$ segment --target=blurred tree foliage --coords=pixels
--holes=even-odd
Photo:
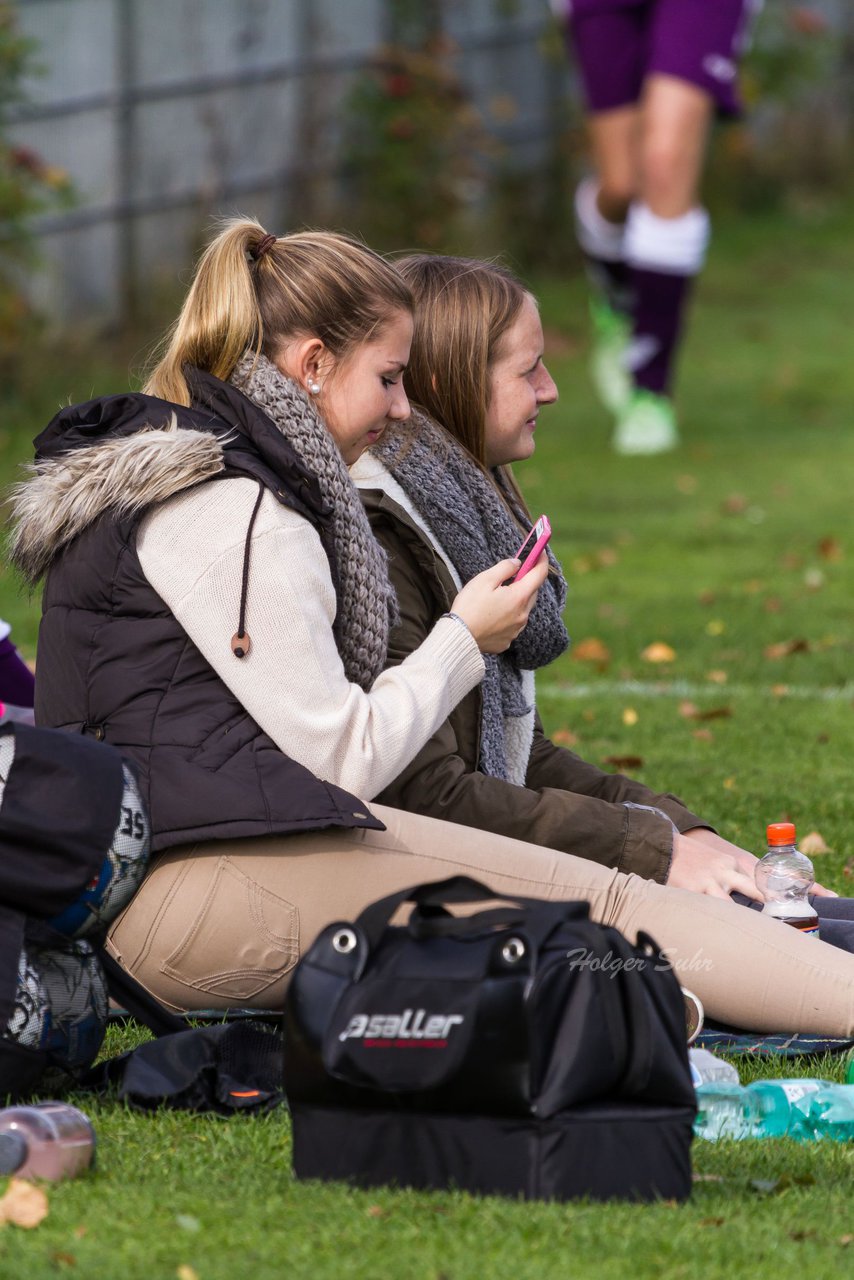
[[[356,82],[347,102],[347,122],[342,147],[342,164],[347,193],[347,220],[369,241],[384,249],[403,247],[414,242],[421,248],[439,250],[453,238],[464,210],[483,194],[485,178],[484,159],[492,150],[492,142],[453,67],[455,44],[428,22],[402,24],[401,39],[380,49]],[[411,6],[396,0],[407,15]]]
[[[49,165],[33,150],[12,144],[7,135],[6,115],[8,106],[23,99],[23,79],[34,70],[34,44],[20,35],[15,20],[14,5],[3,0],[0,4],[0,357],[8,356],[28,330],[33,318],[19,284],[20,271],[31,268],[37,263],[36,244],[30,221],[33,215],[72,200],[72,189],[67,173],[62,169]]]
[[[748,211],[779,206],[793,200],[801,205],[807,196],[814,204],[850,186],[851,104],[846,98],[850,92],[844,25],[831,26],[819,6],[778,0],[764,7],[740,75],[746,117],[722,128],[710,164],[707,186],[710,204],[737,207]]]

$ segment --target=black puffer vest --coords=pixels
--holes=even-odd
[[[49,563],[38,646],[36,716],[38,724],[91,734],[112,743],[138,764],[150,808],[154,849],[214,838],[248,837],[338,826],[383,828],[361,801],[287,757],[257,725],[196,648],[142,573],[135,541],[144,508],[121,519],[111,510],[102,511]],[[92,450],[150,427],[167,428],[175,415],[179,429],[212,433],[221,444],[224,468],[214,482],[249,476],[317,527],[336,579],[328,509],[315,478],[270,420],[240,392],[210,376],[193,372],[194,407],[188,410],[142,394],[111,397],[62,410],[36,440],[37,462],[55,458],[74,449]],[[234,632],[238,630],[241,600],[234,600]]]

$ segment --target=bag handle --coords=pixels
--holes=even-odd
[[[381,899],[365,908],[355,923],[363,929],[371,951],[376,947],[394,912],[407,901],[415,905],[409,924],[413,935],[420,938],[437,935],[464,937],[482,933],[484,927],[519,924],[536,943],[548,936],[557,924],[569,918],[588,918],[589,906],[586,902],[573,900],[554,902],[497,891],[484,883],[466,875],[456,875],[440,881],[428,882],[405,889]],[[455,917],[443,910],[446,904],[460,904],[494,900],[511,901],[515,906],[498,908],[469,917]]]
[[[620,1083],[620,1087],[629,1097],[635,1091],[642,1092],[648,1081],[652,1067],[655,1046],[654,1038],[659,1032],[658,1026],[653,1027],[649,1005],[645,996],[646,983],[623,981],[622,988],[627,1007],[627,1026],[631,1047],[626,1073]],[[648,963],[663,958],[661,950],[655,940],[646,932],[638,930],[635,949],[623,935],[612,936],[610,942],[621,955],[623,959],[636,957],[637,949],[642,950]]]

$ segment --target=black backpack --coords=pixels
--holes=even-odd
[[[130,900],[148,868],[151,829],[134,770],[113,746],[86,736],[10,722],[0,726],[0,1100],[61,1091],[68,1087],[100,1090],[117,1085],[120,1098],[143,1110],[160,1106],[228,1114],[236,1110],[266,1109],[282,1101],[280,1035],[247,1021],[197,1028],[165,1009],[101,948],[108,927]],[[110,995],[129,1014],[154,1032],[157,1040],[92,1067],[105,1035]]]
[[[88,737],[16,723],[0,725],[0,1096],[17,1097],[60,1075],[74,1077],[91,1064],[102,1044],[108,1013],[107,977],[100,947],[108,926],[128,902],[145,874],[150,848],[149,821],[133,769],[114,748]]]

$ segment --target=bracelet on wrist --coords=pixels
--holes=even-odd
[[[471,635],[471,630],[466,621],[458,614],[452,611],[447,611],[440,617],[451,619],[466,629],[467,632]]]

